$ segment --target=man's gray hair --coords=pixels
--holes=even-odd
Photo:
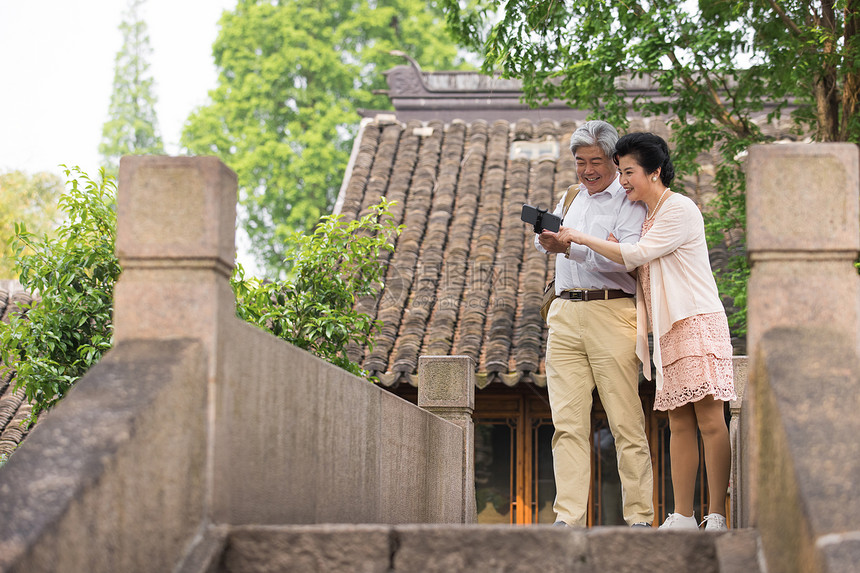
[[[570,146],[571,152],[575,155],[578,148],[597,145],[602,149],[607,158],[612,159],[615,152],[615,147],[619,137],[615,128],[610,124],[604,121],[598,120],[592,120],[586,122],[575,130],[570,139]]]

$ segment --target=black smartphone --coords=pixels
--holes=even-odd
[[[540,233],[544,230],[558,232],[560,228],[562,220],[557,216],[548,212],[544,209],[538,208],[527,204],[523,204],[521,216],[522,221],[533,225],[535,233]]]

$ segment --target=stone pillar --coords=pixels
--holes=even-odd
[[[228,280],[234,267],[237,176],[218,159],[210,157],[125,156],[120,161],[117,206],[117,231],[116,250],[123,270],[114,291],[114,341],[149,339],[165,340],[195,339],[201,343],[207,356],[207,424],[206,515],[211,512],[214,472],[215,387],[219,378],[219,347],[229,343],[220,336],[224,322],[235,319],[235,298]]]
[[[751,373],[758,373],[757,356],[763,336],[777,327],[821,327],[842,332],[849,346],[860,350],[860,279],[853,264],[860,246],[860,158],[855,144],[811,144],[759,145],[750,148],[747,169],[747,246],[751,264],[751,274],[748,287],[748,343]],[[745,394],[740,429],[740,443],[744,446],[739,455],[743,484],[739,526],[756,525],[758,496],[756,475],[769,452],[760,452],[760,437],[768,428],[757,428],[756,412],[758,385],[765,383],[752,374]]]
[[[116,286],[114,316],[115,340],[196,338],[204,342],[210,357],[210,377],[213,373],[219,319],[235,314],[235,300],[228,280],[234,267],[237,176],[216,157],[126,156],[120,162],[117,208],[117,252],[123,271]]]
[[[739,528],[743,518],[743,511],[742,507],[744,486],[742,479],[742,459],[741,454],[743,450],[740,438],[740,428],[743,396],[747,384],[748,356],[733,356],[734,385],[738,399],[730,401],[729,406],[731,417],[729,427],[732,458],[731,463],[730,488],[730,516],[732,528]]]
[[[860,281],[853,263],[860,248],[858,193],[860,174],[860,158],[856,144],[812,144],[758,145],[750,148],[747,171],[747,246],[752,268],[748,296],[748,347],[754,350],[765,331],[780,326],[822,326],[846,331],[860,351]]]
[[[420,356],[419,360],[418,375],[418,406],[463,428],[463,482],[462,519],[463,523],[473,523],[477,521],[474,483],[475,479],[474,456],[474,426],[472,415],[474,411],[475,393],[474,362],[469,356]]]

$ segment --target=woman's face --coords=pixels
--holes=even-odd
[[[625,190],[627,197],[630,201],[644,201],[651,191],[656,183],[652,178],[656,173],[650,175],[645,173],[644,168],[638,163],[633,155],[626,155],[618,158],[618,169],[620,176],[620,183]]]

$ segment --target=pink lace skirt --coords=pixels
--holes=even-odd
[[[732,348],[725,313],[712,313],[692,316],[676,322],[669,331],[660,338],[663,367],[663,387],[655,396],[654,410],[669,410],[685,404],[697,401],[710,394],[715,399],[727,401],[737,398],[733,382]]]

